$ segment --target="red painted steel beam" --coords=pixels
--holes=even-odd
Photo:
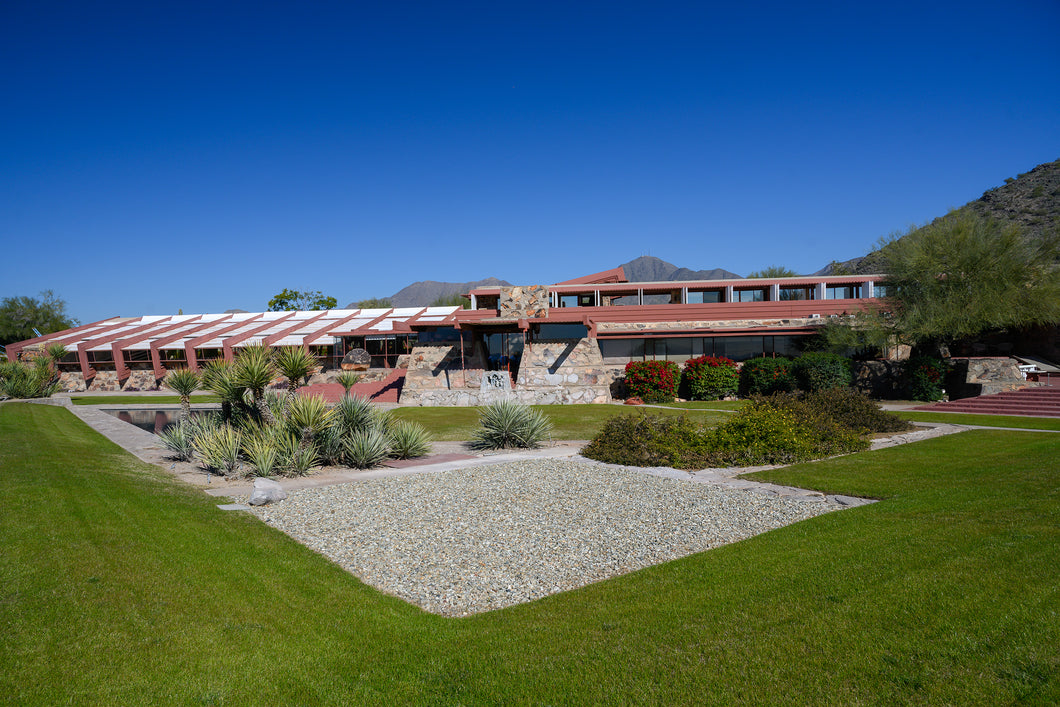
[[[198,346],[210,340],[221,336],[226,333],[240,328],[252,322],[259,321],[261,314],[256,316],[236,322],[228,326],[200,337],[187,341],[184,346],[186,354],[186,359],[188,367],[195,371],[199,370],[198,362],[195,351]]]
[[[259,332],[283,323],[292,317],[296,312],[292,311],[282,317],[268,321],[254,328],[223,340],[222,345],[225,361],[233,361],[234,355],[233,349],[235,345],[244,341],[250,338],[255,334]]]
[[[334,338],[334,331],[339,327],[352,320],[357,318],[362,310],[358,309],[355,313],[348,316],[337,321],[331,326],[323,327],[316,332],[304,336],[302,342],[303,347],[308,347],[313,341],[330,332]]]
[[[188,321],[195,321],[198,317],[194,319],[176,323],[171,323],[167,325],[149,332],[143,333],[133,337],[124,338],[114,342],[110,345],[119,381],[129,376],[129,370],[125,364],[123,355],[125,347],[137,343],[160,333],[166,332],[182,326],[188,323]],[[156,321],[156,325],[165,324],[169,319]]]
[[[5,350],[10,361],[17,360],[19,354],[28,346],[44,342],[55,343],[68,343],[66,342],[77,340],[76,332],[82,332],[87,329],[98,326],[111,319],[107,319],[40,336],[18,342],[14,342],[6,346]],[[118,326],[122,323],[111,325]]]
[[[150,352],[153,369],[156,377],[160,379],[166,377],[166,371],[164,366],[161,361],[160,351],[162,346],[184,338],[188,335],[219,324],[229,319],[231,315],[207,322],[201,322],[197,325],[182,329],[176,334],[152,341],[150,347]]]
[[[270,346],[281,339],[289,333],[298,329],[304,326],[311,325],[325,316],[328,313],[326,309],[318,315],[308,320],[300,320],[294,325],[274,334],[268,336],[263,339],[263,346]]]
[[[78,343],[78,357],[83,376],[86,382],[95,376],[96,372],[90,365],[88,361],[88,349],[109,344],[120,338],[155,328],[159,322],[151,323],[135,327],[129,330],[113,334],[113,328],[104,335],[83,341]],[[115,361],[116,372],[118,372],[118,362]],[[122,325],[132,323],[125,321]]]

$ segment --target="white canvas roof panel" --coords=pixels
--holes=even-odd
[[[427,307],[424,314],[427,316],[448,316],[460,309],[458,306],[438,306],[436,307]]]

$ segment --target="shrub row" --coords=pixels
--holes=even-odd
[[[689,418],[638,413],[611,418],[601,431],[581,452],[584,456],[604,462],[636,466],[668,466],[685,469],[791,463],[862,450],[868,447],[867,433],[900,431],[911,426],[893,414],[882,411],[875,403],[852,389],[835,388],[802,395],[778,393],[768,397],[758,396],[725,423],[713,429],[700,426]]]

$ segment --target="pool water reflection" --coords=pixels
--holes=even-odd
[[[106,413],[146,431],[156,434],[173,426],[180,420],[180,408],[172,408],[170,409],[102,409]],[[212,411],[206,410],[191,410],[192,415],[201,415]]]

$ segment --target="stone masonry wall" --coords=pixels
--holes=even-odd
[[[540,404],[600,403],[611,402],[610,386],[615,376],[613,368],[604,365],[596,339],[585,338],[580,340],[539,341],[524,348],[517,382],[512,390],[483,389],[484,359],[478,347],[471,357],[465,350],[466,371],[461,371],[459,346],[417,346],[412,354],[401,397],[401,404],[429,406],[475,406],[508,397],[527,403]]]
[[[503,319],[525,319],[542,318],[548,316],[548,289],[540,284],[535,286],[502,288],[498,302],[498,316]]]

